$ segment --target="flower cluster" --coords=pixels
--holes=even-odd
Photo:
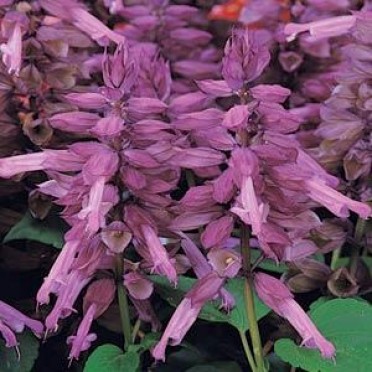
[[[371,217],[370,197],[371,137],[370,133],[371,99],[371,12],[367,8],[349,15],[349,1],[307,1],[308,6],[270,0],[265,8],[257,0],[239,5],[241,25],[233,27],[223,50],[213,43],[206,14],[197,7],[156,0],[123,2],[105,0],[101,11],[116,22],[112,30],[81,1],[0,1],[1,21],[1,101],[2,113],[0,141],[1,146],[0,175],[3,179],[26,180],[31,172],[42,172],[42,179],[34,188],[51,198],[69,227],[64,239],[64,246],[37,294],[38,305],[54,304],[45,321],[46,333],[56,332],[62,320],[74,313],[77,300],[83,293],[83,318],[75,334],[66,340],[71,347],[69,360],[78,359],[97,337],[90,330],[93,321],[102,315],[114,300],[117,285],[123,285],[139,320],[150,323],[153,331],[162,328],[150,300],[155,288],[148,275],[161,275],[176,287],[179,275],[190,272],[198,279],[176,309],[152,353],[155,359],[165,360],[166,346],[179,344],[208,300],[218,300],[226,311],[235,306],[234,297],[223,287],[226,282],[244,272],[236,231],[239,226],[250,230],[250,246],[259,251],[263,259],[292,264],[306,276],[308,265],[323,273],[315,285],[323,285],[330,274],[329,268],[308,258],[315,253],[333,251],[347,238],[323,215],[329,213],[341,219],[347,219],[352,211],[362,219]],[[319,349],[324,358],[334,358],[335,347],[322,336],[282,282],[262,272],[254,275],[257,294],[274,311],[288,320],[302,337],[304,346]],[[32,321],[0,304],[0,330],[9,346],[17,346],[12,330],[20,332],[26,324],[39,336],[44,330],[40,322]],[[295,81],[295,76],[310,58],[319,59],[319,65],[311,67]],[[342,165],[348,185],[355,191],[348,194],[337,171]],[[24,144],[16,147],[13,138],[19,135],[22,127]],[[210,12],[217,19],[224,15],[223,5]],[[321,233],[330,240],[326,247],[318,242]],[[344,43],[342,54],[333,52]],[[333,227],[337,231],[330,236],[326,232]],[[352,37],[353,43],[345,43],[345,37]]]

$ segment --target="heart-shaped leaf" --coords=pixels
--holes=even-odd
[[[140,358],[139,354],[135,351],[129,351],[125,353],[118,347],[112,344],[107,344],[98,347],[89,357],[86,363],[84,368],[84,372],[136,372],[139,370],[140,362]]]

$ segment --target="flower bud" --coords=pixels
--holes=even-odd
[[[356,295],[358,293],[359,287],[354,276],[350,273],[348,269],[344,267],[338,269],[332,274],[327,283],[328,288],[331,293],[335,296],[340,297],[348,297]]]
[[[52,206],[51,197],[43,194],[41,193],[37,190],[32,190],[34,191],[31,191],[28,197],[28,204],[31,214],[33,217],[41,220],[45,219],[49,212]]]
[[[326,265],[318,261],[306,258],[299,261],[295,261],[290,264],[288,273],[284,274],[283,278],[286,284],[291,291],[295,293],[304,293],[323,287],[328,279],[331,273],[330,268]]]

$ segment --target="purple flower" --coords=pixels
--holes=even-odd
[[[72,359],[78,360],[81,352],[88,350],[90,347],[92,342],[96,340],[97,337],[95,333],[89,333],[93,320],[97,318],[105,312],[113,300],[114,299],[116,287],[114,281],[111,279],[101,279],[92,283],[89,287],[85,296],[83,305],[84,317],[78,328],[76,335],[68,337],[67,344],[71,344],[71,350],[69,356],[70,363],[74,360]]]
[[[299,33],[305,32],[309,32],[311,40],[317,40],[319,39],[337,36],[347,33],[354,25],[356,21],[356,15],[348,15],[346,16],[341,16],[329,18],[308,23],[302,24],[298,24],[290,23],[286,25],[284,29],[284,33],[288,36],[286,40],[291,41],[295,39]]]
[[[289,321],[303,339],[302,344],[309,348],[318,348],[324,358],[334,358],[336,351],[332,343],[327,340],[322,336],[309,317],[293,298],[293,296],[286,286],[282,282],[275,278],[263,273],[255,273],[254,281],[257,293],[261,300],[278,314]]]
[[[25,326],[31,329],[37,336],[41,336],[44,328],[41,322],[37,321],[26,316],[19,311],[1,301],[0,302],[0,319],[5,323],[17,333],[22,332]]]
[[[5,65],[8,69],[9,74],[14,74],[18,76],[21,68],[22,60],[22,36],[25,32],[29,25],[29,21],[25,14],[19,12],[13,11],[15,12],[7,12],[1,22],[1,33],[3,37],[8,41],[0,45],[0,50],[2,53],[2,60]]]
[[[137,78],[138,74],[138,64],[130,57],[129,50],[127,43],[120,43],[116,49],[113,56],[110,56],[105,53],[102,66],[104,82],[107,88],[118,89],[123,93],[129,93],[135,82]]]
[[[71,344],[71,350],[68,358],[71,364],[74,359],[78,360],[81,352],[85,351],[89,349],[91,345],[91,343],[97,339],[97,335],[94,333],[89,333],[90,328],[94,318],[96,308],[95,305],[91,305],[85,314],[83,319],[79,326],[78,330],[76,335],[67,337],[67,344]]]
[[[197,281],[178,306],[171,318],[159,342],[151,352],[155,359],[159,359],[165,361],[165,350],[168,342],[172,345],[179,345],[185,335],[197,318],[204,304],[215,296],[221,288],[225,280],[217,275],[216,271],[211,273],[202,278]]]
[[[5,340],[6,344],[6,347],[15,347],[19,357],[18,343],[14,333],[21,333],[25,327],[29,328],[36,336],[41,337],[44,327],[42,323],[36,320],[30,318],[26,316],[14,308],[1,301],[0,302],[0,332]]]
[[[251,82],[261,75],[263,71],[270,61],[270,53],[264,41],[258,33],[251,32],[246,29],[236,28],[232,30],[232,35],[227,43],[225,49],[225,55],[222,64],[222,74],[226,82],[232,90],[237,91],[242,88],[243,88],[244,84]]]
[[[124,42],[126,38],[111,30],[95,17],[88,12],[81,4],[73,0],[69,0],[63,5],[52,0],[40,0],[40,5],[48,12],[62,19],[72,22],[77,28],[86,33],[94,40],[98,42],[101,45],[107,45],[110,40],[114,41],[115,43],[120,44]]]
[[[230,237],[233,230],[234,224],[234,219],[230,216],[225,216],[209,223],[206,227],[204,231],[201,235],[200,240],[204,248],[209,249],[215,247],[222,247]]]
[[[148,225],[141,225],[141,233],[143,237],[144,243],[146,244],[153,266],[153,271],[163,275],[167,276],[169,280],[175,284],[177,283],[177,274],[174,266],[169,257],[165,248],[161,243],[154,230]]]
[[[252,179],[250,176],[243,180],[243,184],[241,190],[241,206],[235,206],[230,210],[237,215],[247,224],[251,225],[253,234],[257,235],[261,232],[263,223],[265,223],[267,218],[268,210],[267,205],[266,205],[258,200],[254,188]]]
[[[150,297],[152,293],[154,288],[153,283],[148,280],[140,274],[134,271],[124,274],[124,284],[128,291],[131,297],[137,300],[145,300]]]
[[[132,235],[129,229],[123,222],[119,221],[115,221],[110,224],[104,228],[102,230],[100,235],[103,243],[108,247],[110,253],[115,254],[123,252],[124,250],[129,244],[132,238]]]
[[[328,186],[324,181],[317,179],[311,179],[304,182],[309,192],[309,197],[323,205],[336,215],[339,217],[349,217],[349,210],[351,210],[358,214],[361,217],[365,219],[372,216],[372,210],[367,204],[351,200],[345,196]]]

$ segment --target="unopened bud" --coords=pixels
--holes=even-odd
[[[348,297],[356,295],[358,293],[359,287],[354,276],[351,275],[347,268],[343,267],[338,269],[332,274],[327,283],[328,288],[330,292],[334,295],[338,297]]]
[[[49,212],[52,206],[51,198],[48,196],[41,193],[37,190],[34,190],[30,192],[28,199],[28,204],[30,212],[33,217],[41,220],[45,219]]]

